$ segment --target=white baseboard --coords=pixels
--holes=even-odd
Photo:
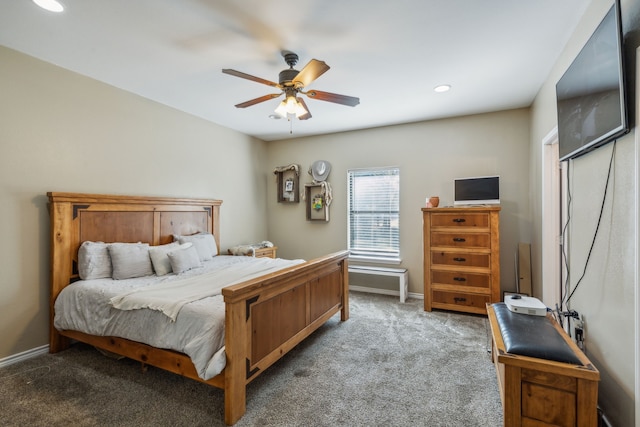
[[[422,300],[424,300],[424,294],[419,293],[409,292],[408,295],[409,298],[417,299]]]
[[[10,365],[32,358],[40,355],[48,353],[49,349],[49,345],[48,344],[29,350],[13,355],[0,359],[0,369]]]
[[[392,290],[386,289],[374,288],[362,286],[354,286],[350,285],[348,289],[352,291],[363,292],[381,294],[395,296],[399,296],[399,291]],[[424,294],[409,292],[407,296],[408,298],[417,299],[424,299]]]

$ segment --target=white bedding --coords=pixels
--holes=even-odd
[[[243,281],[256,276],[256,271],[248,268],[242,274],[242,268],[232,267],[243,265],[249,266],[253,263],[265,263],[265,258],[259,258],[236,256],[218,256],[204,263],[202,268],[191,270],[180,275],[152,276],[123,280],[101,279],[78,281],[64,288],[56,299],[54,325],[59,330],[74,330],[100,336],[114,336],[128,339],[160,348],[170,349],[187,354],[193,362],[200,377],[206,380],[220,373],[224,367],[226,359],[224,351],[224,326],[225,314],[223,298],[220,294],[195,300],[184,305],[175,317],[175,321],[160,311],[148,309],[120,310],[113,307],[110,302],[112,298],[157,284],[165,283],[212,272],[220,269],[224,271],[237,270],[240,276],[232,278],[225,274],[226,284],[215,283],[211,286],[219,288]],[[281,269],[304,262],[303,260],[268,259],[270,264]],[[246,271],[253,271],[247,275]]]

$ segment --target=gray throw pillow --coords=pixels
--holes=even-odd
[[[79,249],[78,256],[78,272],[81,279],[87,280],[112,277],[112,264],[108,249],[109,244],[101,242],[84,241]]]
[[[167,253],[168,257],[170,261],[173,272],[177,274],[196,268],[203,266],[195,246],[190,245]]]
[[[192,242],[199,256],[200,261],[209,261],[218,254],[217,246],[213,235],[209,233],[202,233],[186,236],[174,236],[174,240],[176,240],[182,244],[183,243]]]
[[[112,262],[113,270],[113,279],[119,280],[131,278],[147,276],[153,274],[153,269],[151,259],[149,255],[149,245],[141,243],[113,243],[108,247]]]
[[[167,255],[170,252],[176,250],[181,247],[177,241],[172,243],[163,245],[155,246],[151,246],[149,249],[149,253],[155,273],[159,276],[165,275],[172,272],[170,261]]]

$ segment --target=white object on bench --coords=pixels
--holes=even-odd
[[[349,273],[355,273],[386,276],[394,276],[399,278],[400,300],[401,304],[405,302],[408,292],[408,270],[405,268],[392,268],[372,266],[353,265],[349,265],[348,269]]]

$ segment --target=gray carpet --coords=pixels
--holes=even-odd
[[[422,301],[413,299],[402,305],[393,297],[351,292],[351,320],[342,323],[336,316],[247,387],[247,412],[236,426],[502,426],[501,407],[495,374],[487,349],[490,345],[486,317],[438,311],[427,313],[422,310]],[[54,355],[44,355],[3,368],[0,372],[0,426],[223,426],[223,395],[220,390],[151,367],[143,374],[139,364],[127,359],[112,359],[85,345],[77,344],[70,349]]]

